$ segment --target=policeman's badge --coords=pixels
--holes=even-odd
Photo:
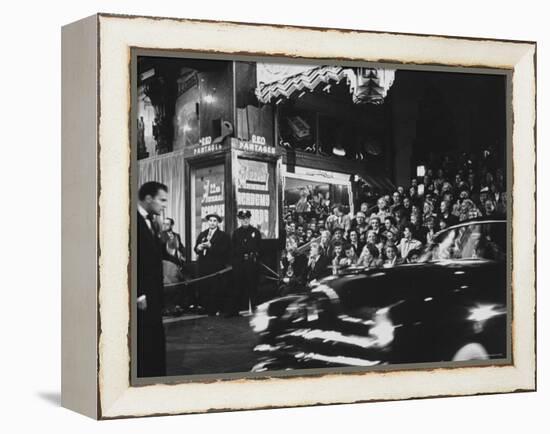
[[[255,238],[255,232],[252,232],[251,237],[254,238]]]

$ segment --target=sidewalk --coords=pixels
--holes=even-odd
[[[222,316],[190,315],[164,319],[166,331],[167,353],[167,375],[184,375],[203,374],[248,372],[255,363],[255,355],[253,351],[257,339],[249,324],[249,317],[240,317],[226,318]]]

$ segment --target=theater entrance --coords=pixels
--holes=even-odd
[[[208,145],[199,145],[186,150],[185,160],[187,184],[189,188],[186,193],[186,202],[189,206],[190,211],[187,216],[186,234],[188,257],[195,261],[196,255],[192,248],[199,233],[206,228],[205,216],[211,213],[216,213],[222,217],[221,229],[231,235],[238,225],[237,214],[241,209],[251,211],[251,224],[261,232],[264,243],[277,243],[279,235],[280,203],[281,194],[278,181],[280,174],[280,156],[273,147],[243,141],[228,137],[220,143]]]

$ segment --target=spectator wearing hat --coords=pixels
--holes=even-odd
[[[211,275],[220,271],[229,263],[229,259],[231,248],[231,241],[229,236],[218,227],[223,218],[215,213],[206,215],[205,219],[208,223],[208,228],[200,233],[197,238],[194,249],[195,252],[198,256],[198,262],[199,276],[202,277]],[[199,290],[201,303],[209,315],[215,315],[221,313],[223,306],[224,294],[221,292],[226,289],[226,277],[223,275],[217,275],[201,281]]]
[[[261,232],[250,224],[251,214],[249,210],[240,210],[237,215],[240,225],[234,232],[232,236],[233,282],[233,290],[227,300],[225,316],[238,316],[239,307],[244,299],[247,308],[250,302],[250,308],[253,309],[257,306],[257,291],[259,270],[258,269],[258,262],[260,254]]]

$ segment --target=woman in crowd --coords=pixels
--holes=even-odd
[[[394,245],[389,245],[385,247],[385,255],[386,259],[383,261],[382,266],[384,268],[391,268],[397,265],[403,264],[403,260],[398,256],[398,250],[396,246]]]
[[[379,251],[374,245],[370,244],[366,244],[363,249],[358,261],[357,266],[363,266],[369,268],[379,268],[382,262],[379,258]]]

